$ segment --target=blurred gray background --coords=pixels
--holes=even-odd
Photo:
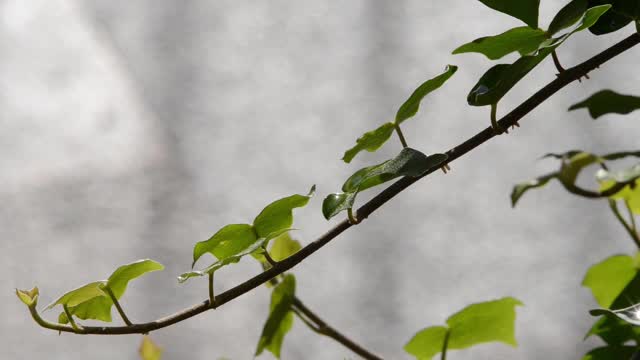
[[[489,109],[466,106],[466,93],[491,63],[479,54],[449,55],[454,48],[479,36],[496,34],[521,24],[472,0],[324,1],[212,1],[0,0],[0,236],[2,243],[0,354],[1,359],[136,359],[140,336],[63,336],[36,326],[12,289],[40,286],[42,307],[67,290],[108,275],[118,265],[148,256],[166,265],[166,270],[132,282],[122,302],[133,321],[149,321],[206,299],[206,281],[196,279],[180,286],[174,277],[190,267],[192,247],[227,223],[249,222],[269,201],[318,186],[318,195],[307,208],[296,211],[296,238],[307,244],[337,221],[325,222],[320,211],[322,197],[338,188],[355,169],[392,157],[401,148],[395,138],[376,154],[361,154],[349,166],[339,160],[359,135],[393,118],[397,108],[419,83],[441,72],[446,64],[457,64],[461,69],[441,90],[426,98],[418,115],[403,127],[410,144],[426,153],[444,151],[489,125]],[[591,80],[570,85],[530,114],[513,134],[495,139],[454,163],[451,175],[437,174],[417,184],[295,268],[299,297],[331,324],[375,352],[391,359],[409,359],[401,348],[419,329],[444,322],[447,316],[470,303],[512,295],[524,302],[517,319],[518,348],[492,344],[450,354],[451,359],[578,359],[599,341],[582,339],[593,320],[586,312],[596,304],[580,283],[587,266],[615,253],[630,253],[634,247],[603,203],[567,196],[555,182],[544,190],[527,194],[515,210],[510,208],[509,193],[513,184],[554,168],[555,162],[535,160],[545,152],[578,148],[598,152],[637,148],[638,116],[610,116],[594,123],[584,111],[566,113],[568,106],[603,88],[638,94],[638,49],[633,49],[591,74]],[[251,359],[268,310],[269,290],[262,287],[214,311],[151,334],[165,350],[165,359]],[[298,321],[283,346],[283,359],[340,359],[357,357],[332,340],[317,336]],[[575,37],[558,51],[565,66],[574,65],[634,31],[629,27],[617,34],[596,38],[585,32]],[[556,76],[549,60],[505,97],[498,112],[502,115]],[[256,263],[247,260],[218,274],[218,293],[260,272]],[[540,25],[545,26],[565,1],[542,0]],[[58,312],[44,313],[53,320]]]

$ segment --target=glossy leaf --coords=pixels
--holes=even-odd
[[[607,315],[611,315],[615,316],[628,323],[635,326],[640,326],[640,305],[636,304],[626,308],[616,310],[602,309],[594,309],[590,311],[590,314],[594,316]]]
[[[391,136],[395,127],[394,123],[388,122],[375,129],[364,134],[356,140],[356,145],[344,153],[342,160],[347,163],[350,163],[355,156],[360,152],[365,150],[369,152],[373,152],[380,148]]]
[[[640,1],[636,0],[589,0],[589,7],[591,7],[606,4],[611,4],[613,9],[600,18],[590,29],[591,32],[596,35],[601,35],[617,31],[623,28],[629,24],[635,19],[638,19],[640,14]]]
[[[296,194],[277,200],[266,206],[254,220],[253,225],[259,238],[273,237],[273,234],[280,232],[291,227],[293,223],[293,209],[306,206],[310,199],[315,194],[315,185],[313,185],[307,195],[302,195]]]
[[[404,148],[395,158],[374,166],[367,167],[359,170],[350,177],[344,184],[342,188],[342,193],[331,194],[324,199],[323,204],[323,213],[325,218],[329,219],[337,214],[341,211],[352,208],[357,193],[401,176],[417,177],[425,173],[429,170],[442,164],[447,159],[447,155],[443,154],[435,154],[427,156],[416,150],[409,148]]]
[[[484,4],[489,7],[500,12],[504,13],[519,19],[532,28],[537,28],[538,26],[539,0],[520,0],[516,1],[510,0],[479,0]]]
[[[292,239],[289,233],[285,233],[275,238],[269,250],[270,257],[276,261],[280,261],[285,259],[299,251],[302,247],[299,241]]]
[[[523,304],[519,301],[509,296],[498,300],[472,304],[447,319],[447,326],[436,326],[427,328],[417,333],[405,346],[405,350],[418,359],[429,359],[442,351],[447,332],[449,332],[448,349],[464,349],[474,345],[489,342],[502,342],[515,347],[517,343],[515,337],[515,307]]]
[[[235,255],[250,247],[258,241],[258,236],[252,225],[246,224],[231,224],[223,227],[210,238],[208,240],[197,243],[194,248],[192,268],[200,257],[206,253],[210,253],[215,256],[219,261]]]
[[[255,355],[260,355],[265,349],[271,352],[276,358],[280,358],[282,344],[285,336],[293,325],[294,317],[291,307],[295,294],[295,277],[290,274],[285,276],[284,280],[274,288],[272,295],[269,316],[263,328],[262,332]]]
[[[420,103],[425,96],[439,88],[457,71],[458,67],[454,65],[447,65],[443,73],[421,84],[412,94],[400,107],[396,114],[395,123],[399,125],[400,124],[409,118],[413,117],[419,109]]]
[[[569,111],[583,108],[587,108],[591,117],[596,119],[604,115],[613,113],[618,114],[628,114],[636,110],[640,109],[640,97],[628,95],[622,95],[610,90],[603,90],[594,94],[585,100],[570,106]]]
[[[555,16],[551,22],[547,31],[548,35],[553,35],[558,32],[573,25],[578,21],[579,21],[587,9],[588,7],[588,0],[572,0],[559,11]]]
[[[635,351],[635,347],[631,346],[609,346],[605,347],[600,347],[592,350],[583,357],[582,360],[603,360],[622,359],[626,360],[631,358]]]
[[[516,314],[515,307],[523,304],[515,298],[507,297],[502,299],[469,305],[461,311],[448,318],[447,323],[451,331],[449,342],[449,349],[463,349],[481,343],[498,341],[515,347],[517,344],[515,337],[515,322]]]
[[[434,356],[442,351],[444,342],[448,328],[444,326],[433,326],[422,330],[415,334],[411,340],[404,346],[404,350],[411,355],[420,360],[425,360],[432,359]]]
[[[512,191],[511,196],[511,201],[512,207],[515,207],[518,201],[524,194],[526,192],[531,189],[542,187],[548,183],[552,179],[557,175],[551,174],[537,178],[533,180],[515,185]]]
[[[17,296],[20,300],[22,302],[26,305],[30,307],[30,306],[34,306],[37,304],[37,300],[39,295],[39,291],[37,287],[35,287],[30,290],[25,290],[15,289],[16,294]]]
[[[148,335],[144,335],[139,350],[140,358],[143,360],[160,360],[162,357],[162,349],[154,343]]]
[[[471,52],[480,53],[492,60],[499,59],[506,55],[517,51],[522,55],[526,55],[537,50],[542,43],[547,39],[546,33],[540,29],[534,29],[526,26],[511,29],[498,35],[486,37],[482,37],[461,46],[454,50],[453,54],[467,53]]]
[[[597,302],[601,307],[606,308],[612,305],[615,300],[636,275],[638,271],[635,260],[631,256],[625,255],[616,255],[605,259],[605,260],[590,267],[582,281],[582,285],[590,289]]]

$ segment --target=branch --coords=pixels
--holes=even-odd
[[[498,122],[501,127],[506,128],[514,125],[526,115],[561,89],[572,82],[584,76],[609,60],[640,43],[640,33],[634,33],[597,55],[578,65],[568,69],[505,116]],[[291,269],[352,226],[346,219],[295,254],[279,262],[275,266],[216,296],[216,308],[254,289],[280,274]],[[174,324],[195,316],[210,309],[209,299],[171,315],[151,322],[124,326],[103,327],[87,326],[76,330],[69,326],[50,323],[40,318],[35,309],[31,310],[32,316],[43,327],[59,331],[80,334],[117,335],[140,333],[148,333]],[[438,169],[432,169],[419,177],[405,177],[394,183],[357,210],[356,219],[363,220],[395,196],[416,182],[432,173]],[[489,127],[446,152],[449,164],[494,137],[494,131]]]

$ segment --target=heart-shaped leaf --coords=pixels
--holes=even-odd
[[[244,250],[250,247],[258,241],[258,236],[252,225],[246,224],[231,224],[225,226],[218,231],[210,239],[197,243],[194,248],[192,268],[200,257],[206,253],[210,253],[220,260],[222,260],[240,253]]]
[[[289,233],[285,233],[275,238],[269,250],[269,253],[272,259],[276,261],[280,261],[285,259],[299,251],[302,247],[299,241],[292,239]]]
[[[589,288],[597,302],[602,308],[607,308],[611,305],[638,273],[637,260],[627,255],[616,255],[608,258],[601,262],[590,267],[585,276],[582,282],[582,286]]]
[[[498,35],[486,37],[482,37],[459,47],[452,52],[453,54],[470,53],[468,52],[480,53],[492,60],[499,59],[513,52],[518,52],[522,55],[526,55],[537,50],[542,43],[548,39],[547,35],[542,29],[534,29],[527,26],[511,29]]]
[[[39,295],[39,291],[37,287],[35,287],[30,290],[25,290],[15,289],[16,294],[21,301],[26,305],[29,307],[37,305],[37,300]]]
[[[464,349],[479,344],[489,342],[502,342],[515,347],[517,343],[515,337],[515,307],[523,304],[515,298],[507,297],[498,300],[472,304],[447,319],[447,326],[435,326],[427,328],[417,333],[404,347],[405,351],[419,359],[430,359],[435,355],[441,352],[445,345],[447,349]]]
[[[364,134],[356,140],[356,145],[344,153],[342,160],[347,163],[350,163],[355,156],[360,152],[364,150],[369,152],[373,152],[380,148],[391,136],[395,127],[394,123],[388,122],[375,129]]]
[[[447,65],[443,73],[431,79],[426,81],[418,87],[404,103],[400,107],[397,112],[395,120],[395,124],[399,125],[406,120],[414,116],[419,109],[420,103],[425,96],[439,88],[457,71],[458,67],[454,65]]]
[[[294,320],[294,315],[291,310],[291,306],[294,300],[296,283],[294,275],[288,274],[281,283],[276,286],[273,291],[271,300],[269,316],[263,328],[261,336],[257,346],[255,356],[260,355],[265,349],[271,352],[276,358],[280,359],[281,347],[285,336],[292,327]]]
[[[551,36],[562,30],[571,26],[581,19],[585,12],[588,8],[588,0],[572,0],[559,11],[555,16],[551,22],[547,31],[547,33]]]
[[[344,184],[342,188],[342,193],[331,194],[324,199],[323,204],[323,214],[327,220],[344,210],[352,208],[357,193],[401,176],[417,177],[425,173],[429,170],[440,165],[445,162],[447,158],[447,154],[435,154],[427,156],[420,152],[411,148],[404,148],[395,158],[374,166],[367,167],[359,170],[350,177]]]
[[[598,92],[581,102],[575,104],[570,107],[569,111],[583,108],[587,108],[591,117],[596,119],[604,115],[613,113],[618,114],[628,114],[636,110],[640,109],[640,97],[628,95],[622,95],[610,90],[603,90]]]
[[[489,7],[500,12],[507,14],[521,20],[531,28],[537,28],[538,24],[539,0],[520,0],[516,1],[510,0],[479,0],[484,4]]]

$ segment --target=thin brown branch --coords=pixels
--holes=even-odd
[[[111,299],[119,314],[127,326],[131,326],[132,322],[129,320],[115,295],[111,289],[107,286],[106,285],[103,289]]]
[[[582,63],[569,69],[534,94],[520,105],[502,118],[498,123],[504,128],[514,125],[526,115],[561,89],[576,80],[618,55],[640,43],[640,33],[634,33],[611,47]],[[277,265],[220,294],[216,298],[216,305],[220,306],[254,289],[280,274],[291,269],[352,226],[345,219],[327,232],[292,256],[277,263]],[[125,326],[103,327],[84,327],[80,330],[76,330],[69,326],[53,324],[36,319],[37,312],[31,311],[34,318],[43,327],[55,330],[80,334],[119,335],[137,333],[146,333],[166,327],[195,316],[210,309],[209,299],[161,319],[150,322]],[[412,184],[429,175],[439,168],[428,171],[420,177],[405,177],[394,183],[357,210],[356,219],[364,220],[372,213]],[[491,139],[495,136],[493,129],[489,127],[446,152],[448,156],[447,163],[450,163]]]

